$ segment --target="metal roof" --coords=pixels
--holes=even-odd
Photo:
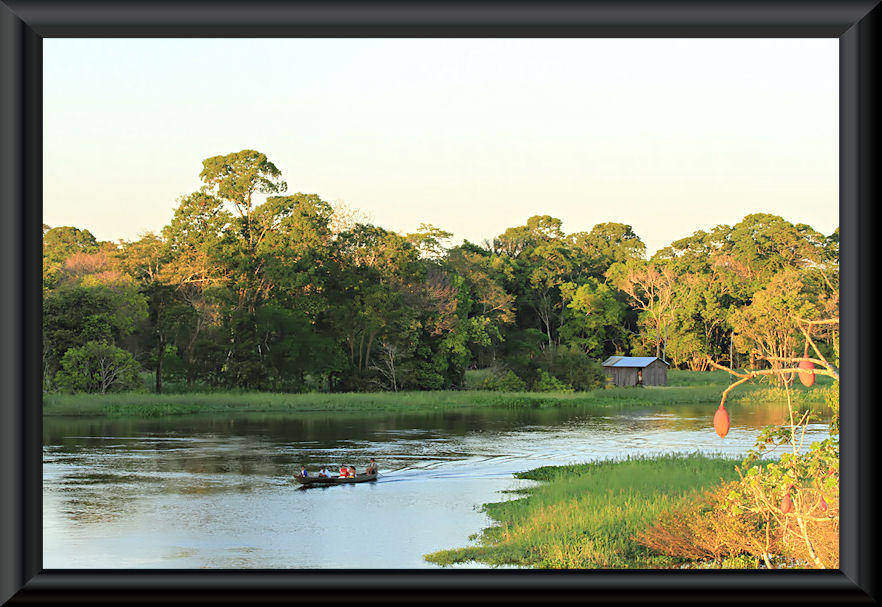
[[[605,367],[632,367],[643,368],[657,360],[662,360],[655,357],[634,357],[612,356],[601,364]],[[667,365],[666,361],[660,361],[662,362]]]

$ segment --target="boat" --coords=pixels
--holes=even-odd
[[[358,474],[354,477],[324,477],[312,476],[308,477],[294,476],[294,480],[299,484],[305,487],[312,486],[325,486],[332,485],[351,484],[375,481],[379,477],[377,473],[368,474],[363,472],[362,474]]]

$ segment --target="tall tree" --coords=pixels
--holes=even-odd
[[[580,232],[572,234],[567,238],[577,253],[587,275],[595,278],[602,279],[607,269],[615,263],[622,263],[632,260],[644,259],[646,251],[645,245],[629,225],[613,222],[608,222],[595,225],[590,232]]]
[[[619,289],[628,295],[634,305],[641,313],[642,321],[654,332],[655,352],[656,357],[662,357],[662,344],[668,328],[671,323],[673,306],[677,285],[675,276],[669,268],[648,262],[630,261],[623,264],[615,264],[608,272],[608,276]]]
[[[168,260],[161,269],[160,280],[166,284],[173,285],[177,293],[188,305],[192,314],[181,317],[181,311],[175,312],[177,332],[183,336],[182,349],[185,353],[188,386],[195,381],[197,359],[196,352],[200,337],[211,323],[217,323],[220,306],[231,270],[228,259],[223,256],[222,242],[233,217],[223,209],[220,199],[203,192],[197,192],[181,199],[171,221],[163,230],[165,249],[163,254]]]
[[[203,161],[203,169],[199,176],[204,183],[204,190],[225,203],[231,204],[243,222],[242,234],[249,246],[252,251],[261,235],[261,230],[256,228],[253,216],[253,212],[256,205],[255,196],[261,194],[270,194],[284,192],[288,187],[281,179],[281,172],[264,154],[254,150],[243,150],[239,152],[209,158]]]
[[[42,273],[44,290],[50,289],[56,286],[61,278],[63,268],[68,258],[77,253],[92,254],[98,252],[99,244],[96,238],[87,230],[66,226],[50,228],[44,224]]]

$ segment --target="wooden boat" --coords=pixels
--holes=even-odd
[[[369,474],[364,473],[358,474],[354,477],[323,477],[313,476],[307,477],[295,476],[293,477],[296,482],[304,486],[325,486],[332,485],[351,484],[375,481],[378,475],[377,473]]]

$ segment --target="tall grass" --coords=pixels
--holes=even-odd
[[[628,398],[598,399],[591,393],[514,393],[467,391],[425,391],[419,392],[335,393],[282,394],[258,392],[225,394],[221,393],[157,394],[132,393],[96,394],[48,394],[44,396],[44,415],[131,415],[147,417],[178,414],[245,412],[252,411],[275,412],[324,411],[376,411],[427,410],[468,407],[527,408],[542,408],[560,406],[614,405],[628,402]]]
[[[724,371],[717,370],[709,371],[691,371],[672,369],[668,371],[668,385],[677,387],[698,386],[726,386],[731,383],[730,374]]]
[[[425,556],[427,561],[441,565],[477,561],[496,566],[511,565],[539,568],[643,568],[670,567],[676,565],[675,559],[649,551],[633,539],[662,512],[714,485],[737,477],[735,460],[695,455],[674,455],[655,456],[577,465],[540,468],[516,475],[520,478],[541,481],[540,485],[518,492],[526,496],[515,500],[484,505],[484,510],[496,523],[477,536],[477,546],[438,551]]]
[[[43,415],[130,415],[146,417],[180,414],[260,411],[267,412],[328,411],[382,411],[446,409],[461,407],[538,408],[563,406],[576,407],[637,407],[677,403],[701,403],[718,398],[718,392],[685,387],[674,391],[650,388],[616,388],[582,393],[512,393],[485,391],[434,391],[410,392],[278,394],[257,392],[228,393],[145,394],[141,393],[83,394],[50,393],[44,396]]]
[[[195,413],[335,411],[374,411],[431,410],[462,407],[541,408],[561,406],[603,408],[607,407],[622,408],[678,404],[708,404],[717,402],[730,380],[725,372],[704,372],[670,371],[668,386],[632,387],[608,387],[585,392],[500,392],[473,390],[447,391],[348,393],[307,393],[303,394],[256,392],[198,392],[163,394],[136,392],[104,394],[75,394],[49,393],[44,396],[43,415],[98,415],[151,417]],[[738,388],[729,398],[732,402],[761,404],[786,401],[783,391],[759,385],[748,384]],[[824,388],[808,390],[801,386],[791,393],[806,406],[824,410]]]

